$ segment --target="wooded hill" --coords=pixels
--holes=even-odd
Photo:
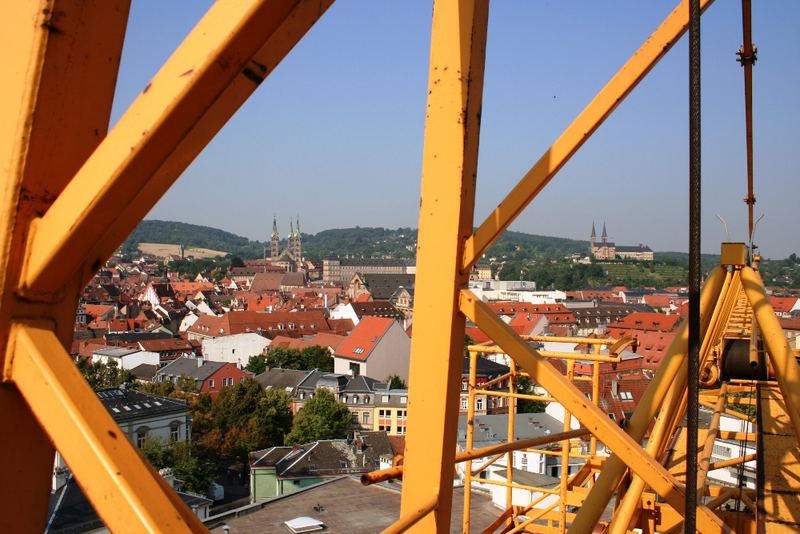
[[[332,255],[364,257],[387,257],[410,258],[415,254],[417,229],[405,228],[392,229],[367,227],[348,228],[324,230],[316,234],[302,234],[303,255],[311,259],[320,259]],[[245,259],[263,257],[266,242],[256,241],[215,228],[172,221],[143,220],[123,244],[123,250],[134,252],[139,243],[166,243],[224,251]],[[487,257],[512,258],[558,257],[574,253],[585,253],[589,242],[509,231],[505,233],[487,253]]]

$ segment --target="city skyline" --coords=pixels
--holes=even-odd
[[[336,3],[147,217],[209,225],[262,241],[268,235],[273,213],[282,221],[302,212],[304,230],[312,234],[327,228],[360,226],[417,227],[430,23],[429,1],[386,4]],[[628,1],[602,7],[588,3],[494,3],[491,10],[475,224],[480,222],[674,6],[672,1],[644,4]],[[586,240],[586,219],[606,219],[619,242],[646,242],[657,251],[682,251],[687,246],[687,118],[686,41],[684,37],[510,228],[529,233]],[[753,6],[754,40],[760,52],[754,72],[755,170],[756,216],[767,214],[757,228],[756,241],[765,257],[783,258],[800,248],[792,232],[793,199],[800,193],[800,156],[790,143],[800,112],[791,102],[800,77],[792,64],[800,49],[791,39],[800,19],[800,7],[786,1]],[[742,72],[734,56],[742,40],[739,5],[716,3],[703,16],[703,252],[715,253],[726,236],[716,214],[726,219],[733,241],[744,241],[746,224]],[[117,119],[211,2],[174,2],[164,6],[139,1],[132,6],[113,119]]]

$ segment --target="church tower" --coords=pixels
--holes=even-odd
[[[271,258],[276,261],[280,254],[279,245],[280,238],[278,232],[276,219],[274,216],[273,221],[273,227],[271,237],[271,248],[270,246]]]
[[[595,252],[596,244],[596,234],[595,223],[593,220],[590,241],[590,254],[593,254]]]
[[[604,247],[607,246],[607,238],[608,240],[605,221],[603,224],[603,229],[601,237],[601,240]]]
[[[299,216],[298,214],[297,218],[295,232],[295,236],[292,245],[292,251],[295,261],[299,263],[302,259],[301,250],[301,234]]]

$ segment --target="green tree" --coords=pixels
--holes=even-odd
[[[270,368],[278,368],[302,370],[306,370],[319,369],[320,371],[333,372],[333,357],[327,349],[321,346],[315,345],[302,350],[290,349],[277,347],[268,351],[266,359],[266,366]]]
[[[516,399],[517,404],[516,409],[517,413],[539,413],[544,412],[547,406],[547,402],[527,399]],[[529,377],[521,376],[517,378],[516,388],[518,393],[531,395],[534,394],[534,389],[533,384]]]
[[[246,461],[248,452],[274,445],[280,445],[291,427],[290,395],[282,390],[262,391],[260,385],[251,378],[232,387],[223,388],[215,399],[211,402],[210,397],[193,405],[193,437],[204,457],[215,458],[225,461]]]
[[[267,368],[302,369],[302,361],[300,351],[293,349],[288,349],[280,347],[277,347],[268,351],[266,359]]]
[[[195,453],[191,443],[183,441],[165,444],[159,438],[148,438],[144,441],[141,451],[155,469],[170,468],[176,478],[184,482],[184,488],[197,493],[205,494],[213,481],[214,473],[213,465],[208,462],[201,461]]]
[[[266,356],[262,355],[254,355],[249,358],[247,365],[245,366],[245,370],[257,375],[261,374],[265,372],[267,368],[267,360]]]
[[[328,349],[319,345],[315,345],[310,347],[306,348],[301,351],[301,364],[303,365],[302,369],[307,370],[318,369],[325,372],[333,372],[333,366],[334,362],[333,357]]]
[[[76,365],[90,386],[96,391],[102,389],[119,387],[124,384],[133,385],[136,381],[135,376],[128,370],[120,369],[115,360],[110,360],[107,365],[99,361],[92,363],[86,358],[79,358]]]
[[[286,444],[289,445],[306,443],[323,439],[337,439],[346,437],[346,433],[353,421],[352,416],[346,405],[337,401],[330,391],[321,388],[316,390],[314,396],[309,400],[305,404],[295,417],[291,432],[286,437]]]
[[[404,380],[394,373],[387,378],[389,385],[389,389],[407,389],[407,386]]]
[[[134,388],[144,393],[167,397],[172,395],[175,389],[174,384],[170,381],[160,381],[156,382],[139,382]]]

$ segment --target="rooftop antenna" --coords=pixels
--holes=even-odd
[[[726,242],[731,242],[731,239],[727,223],[726,222],[719,214],[715,214],[715,217],[720,220],[723,225],[726,235]]]

